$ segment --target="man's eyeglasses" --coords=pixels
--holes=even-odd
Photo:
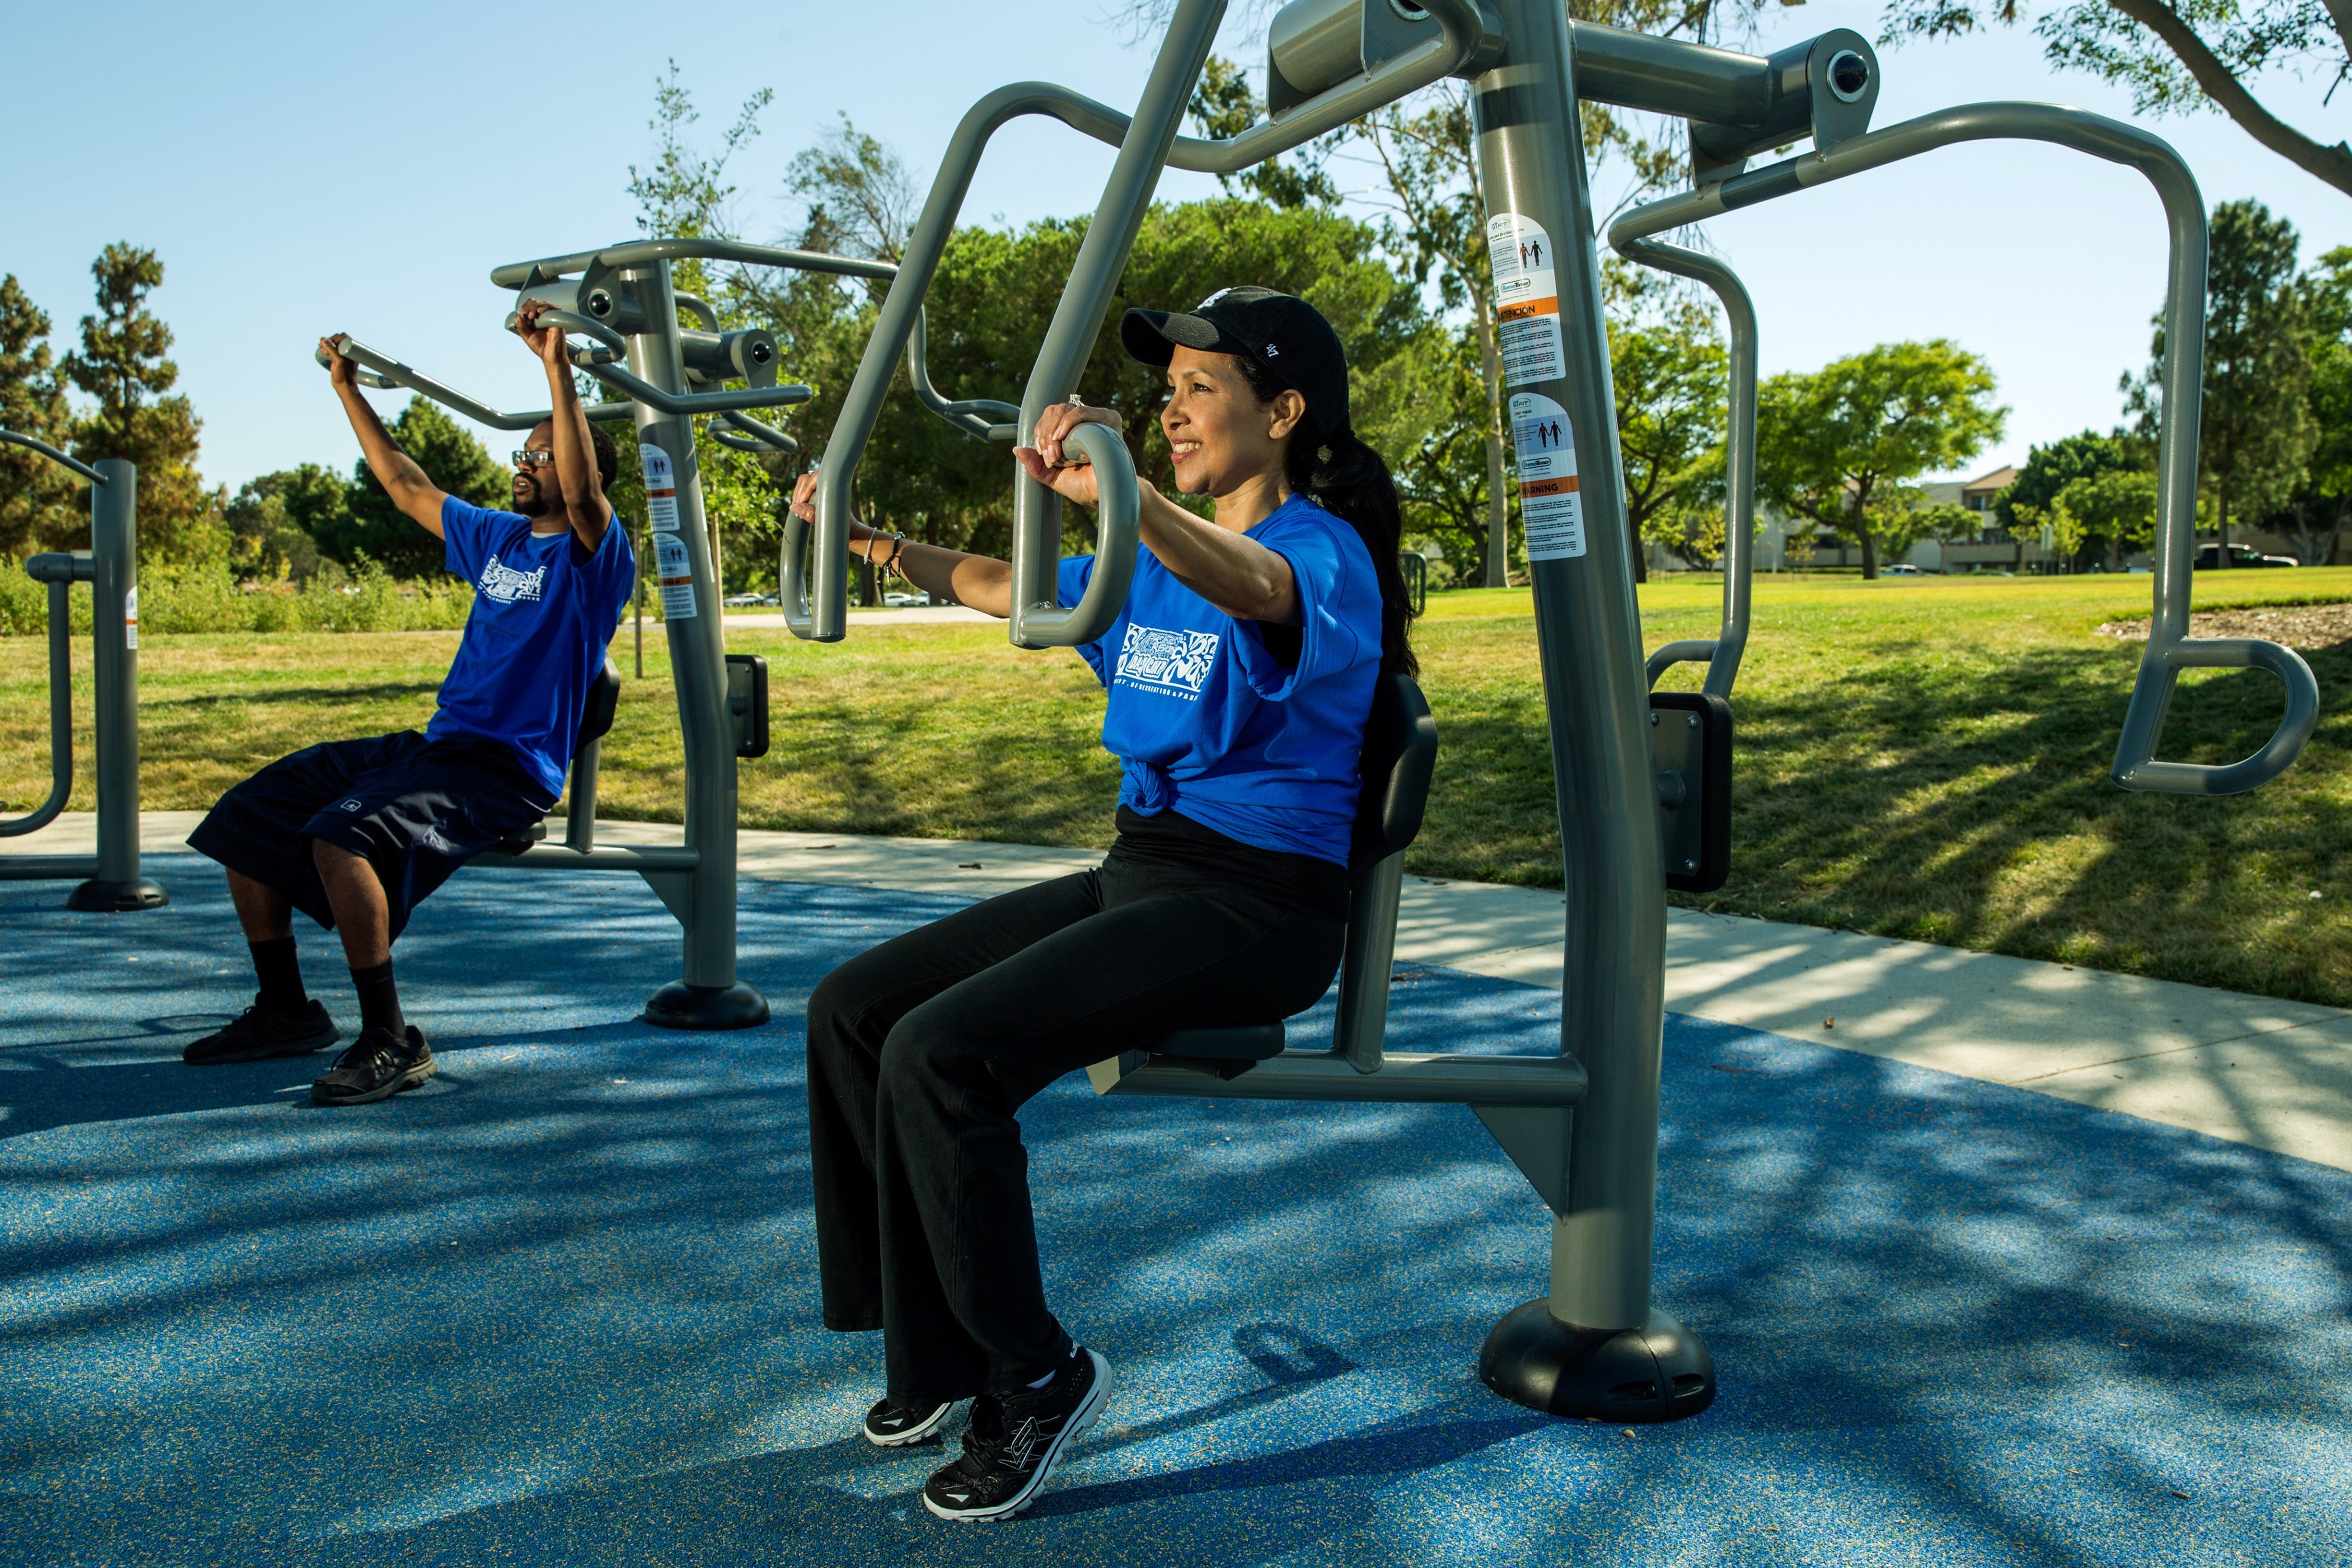
[[[554,460],[554,454],[550,450],[528,449],[517,449],[510,455],[514,465],[520,468],[533,468],[551,464]]]

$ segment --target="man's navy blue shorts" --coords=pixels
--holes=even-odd
[[[430,739],[412,730],[373,738],[327,742],[298,752],[269,765],[224,795],[187,840],[192,848],[286,895],[294,906],[331,930],[335,921],[315,866],[310,839],[323,839],[369,859],[385,888],[394,938],[404,930],[412,910],[467,860],[526,832],[555,805],[504,742],[477,738]]]

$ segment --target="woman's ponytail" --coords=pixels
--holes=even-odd
[[[1382,601],[1382,670],[1388,673],[1418,674],[1418,662],[1409,643],[1408,626],[1412,614],[1399,559],[1402,526],[1401,509],[1393,479],[1382,458],[1344,423],[1318,444],[1302,429],[1290,444],[1286,476],[1292,490],[1308,497],[1354,527],[1370,554]]]

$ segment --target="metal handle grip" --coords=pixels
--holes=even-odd
[[[2272,781],[2292,764],[2315,730],[2321,700],[2315,674],[2296,652],[2277,643],[2257,638],[2179,638],[2160,644],[2153,633],[2141,664],[2111,775],[2117,785],[2135,790],[2187,795],[2221,795],[2246,792]],[[2285,689],[2285,711],[2276,730],[2261,749],[2237,763],[2215,765],[2158,762],[2153,758],[2180,669],[2193,668],[2261,668],[2278,677]]]
[[[66,572],[32,572],[36,578],[47,584],[49,677],[50,680],[52,784],[48,797],[40,806],[22,816],[0,821],[0,838],[26,835],[46,826],[61,813],[70,795],[72,781],[71,742],[72,739],[69,584],[73,578],[69,556]],[[30,573],[35,562],[53,563],[58,557],[36,555],[26,563]],[[19,444],[36,446],[29,439]]]
[[[1094,467],[1098,490],[1095,567],[1077,605],[1065,608],[1052,602],[1013,605],[1010,634],[1013,643],[1029,647],[1079,646],[1103,637],[1126,603],[1137,561],[1139,535],[1140,487],[1123,437],[1108,426],[1091,422],[1076,426],[1064,439],[1065,447],[1075,447]],[[1034,542],[1037,548],[1058,554],[1058,540]]]

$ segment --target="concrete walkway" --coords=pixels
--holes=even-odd
[[[2352,1171],[2352,1011],[1775,921],[1673,910],[1669,917],[1666,1002],[1672,1011],[2039,1092]],[[1097,863],[1096,851],[987,843],[746,830],[740,842],[743,875],[778,880],[986,897]],[[1396,959],[1554,989],[1560,985],[1562,900],[1557,892],[1409,877],[1398,933]],[[40,834],[0,842],[0,853],[88,853],[94,846],[94,818],[69,813]],[[148,851],[177,850],[202,814],[167,811],[144,817],[142,841]],[[677,842],[676,825],[600,823],[599,838],[616,845]]]

